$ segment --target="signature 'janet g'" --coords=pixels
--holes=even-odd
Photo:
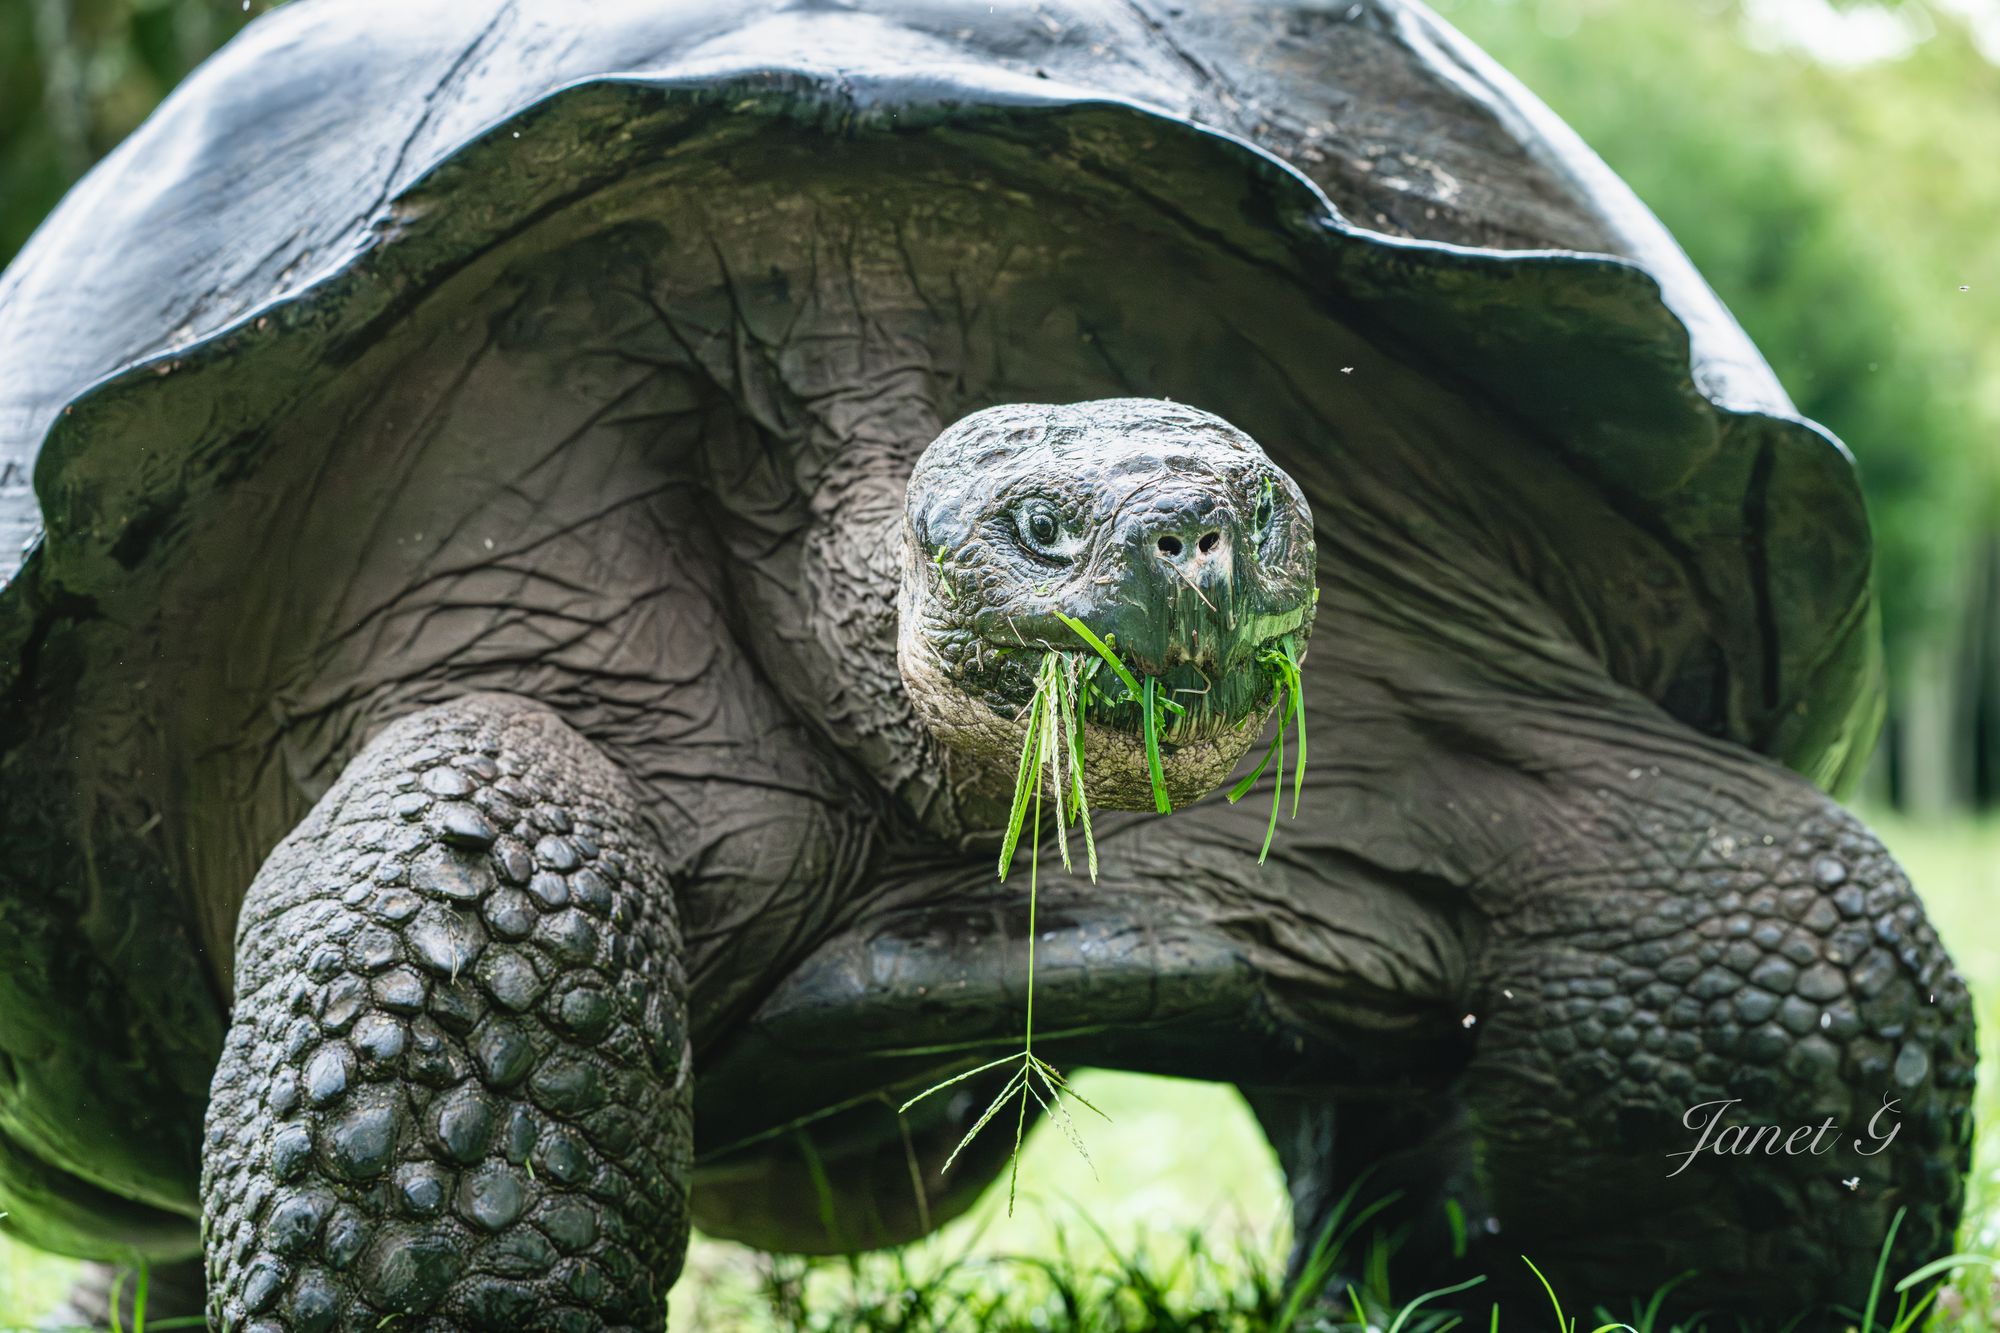
[[[1721,1157],[1762,1155],[1773,1156],[1823,1155],[1835,1150],[1844,1133],[1831,1116],[1817,1124],[1809,1123],[1788,1128],[1779,1124],[1724,1123],[1733,1109],[1741,1104],[1741,1098],[1709,1100],[1689,1107],[1682,1119],[1683,1125],[1698,1136],[1693,1146],[1684,1152],[1666,1154],[1680,1162],[1667,1176],[1681,1175],[1703,1152]],[[1864,1137],[1856,1136],[1850,1145],[1857,1155],[1872,1157],[1889,1147],[1901,1129],[1897,1100],[1886,1097],[1867,1123]]]

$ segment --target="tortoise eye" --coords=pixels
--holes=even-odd
[[[1016,514],[1016,526],[1022,545],[1035,554],[1052,559],[1065,559],[1073,555],[1080,545],[1078,537],[1067,529],[1055,507],[1046,500],[1032,499],[1021,505]]]
[[[1268,484],[1262,490],[1253,514],[1253,533],[1260,540],[1270,533],[1275,514],[1274,489]]]

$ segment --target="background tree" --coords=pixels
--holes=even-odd
[[[1840,435],[1857,456],[1872,509],[1893,688],[1890,724],[1875,780],[1903,805],[1928,812],[2000,800],[2000,385],[2000,179],[1993,156],[2000,135],[2000,7],[1988,0],[1831,5],[1822,0],[1750,0],[1662,5],[1652,0],[1458,0],[1443,11],[1571,122],[1658,213],[1764,351],[1803,411]]]
[[[236,0],[0,0],[0,265],[10,258],[71,183],[130,132],[183,76],[252,17],[251,7]],[[270,7],[266,0],[257,0],[256,12]]]

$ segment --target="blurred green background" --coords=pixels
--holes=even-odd
[[[1826,0],[1444,0],[1441,10],[1568,119],[1665,221],[1769,358],[1804,413],[1840,434],[1858,458],[1873,511],[1892,683],[1889,724],[1862,799],[1910,870],[1980,997],[1990,1074],[2000,986],[2000,935],[1990,923],[2000,893],[2000,825],[1980,813],[2000,803],[2000,0],[1926,0],[1834,4]],[[1266,1267],[1285,1241],[1280,1179],[1255,1127],[1232,1091],[1100,1075],[1092,1090],[1120,1120],[1115,1132],[1095,1133],[1096,1181],[1055,1141],[1034,1143],[1024,1168],[1034,1200],[1010,1223],[993,1202],[924,1252],[923,1263],[963,1254],[1048,1253],[1057,1242],[1128,1253],[1142,1232],[1171,1251],[1176,1228],[1225,1226]],[[71,182],[130,131],[190,68],[268,5],[258,0],[0,0],[0,264],[12,256]],[[761,1323],[785,1272],[723,1245],[703,1245],[674,1304],[709,1328]],[[63,1269],[6,1246],[0,1221],[0,1325],[28,1316],[67,1279]],[[1996,1246],[1995,1136],[1984,1136],[1966,1245]],[[1243,1264],[1180,1283],[1239,1281]],[[1990,1285],[1956,1299],[1985,1311]],[[1981,1103],[1989,1126],[1996,1101],[1989,1081]]]

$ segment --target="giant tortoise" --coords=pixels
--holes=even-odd
[[[1894,1217],[1899,1265],[1948,1245],[1960,1205],[1973,1061],[1968,997],[1896,863],[1836,801],[1873,743],[1881,675],[1866,518],[1849,456],[1806,420],[1652,216],[1562,124],[1458,35],[1406,0],[700,0],[579,4],[299,0],[252,24],[69,195],[0,283],[0,1198],[11,1234],[66,1255],[149,1258],[232,1329],[594,1329],[654,1324],[693,1225],[775,1249],[830,1252],[902,1241],[964,1209],[1003,1166],[1005,1135],[943,1161],[980,1104],[975,1081],[895,1115],[908,1093],[1002,1054],[1021,1031],[1027,894],[993,872],[1040,654],[1090,655],[1067,615],[1188,707],[1156,741],[1172,815],[1152,811],[1142,708],[1105,690],[1083,704],[1100,880],[1040,873],[1036,1048],[1057,1062],[1234,1081],[1272,1134],[1307,1238],[1350,1186],[1383,1191],[1411,1282],[1528,1255],[1574,1304],[1621,1300],[1696,1269],[1695,1300],[1756,1319],[1859,1298]],[[1272,721],[1271,642],[1302,650],[1312,746],[1300,810],[1259,865],[1267,808],[1215,794]],[[1724,1112],[1739,1141],[1831,1124],[1814,1151],[1684,1156]]]

